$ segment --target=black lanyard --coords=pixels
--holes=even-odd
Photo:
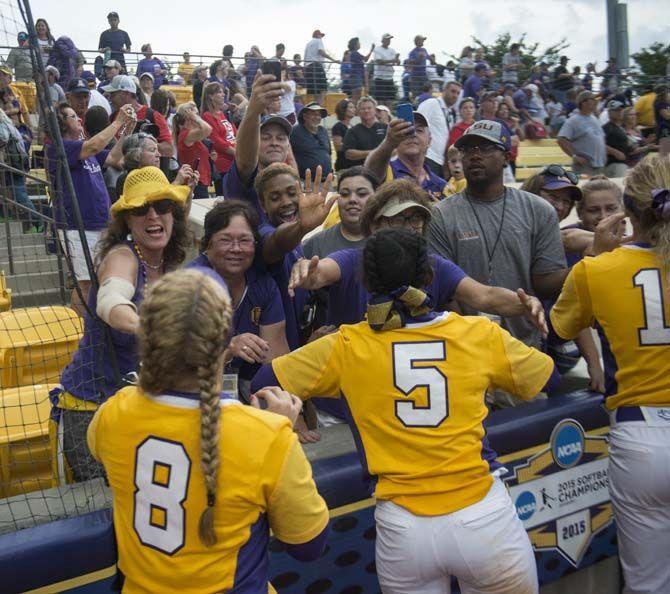
[[[492,278],[492,265],[494,256],[497,248],[500,241],[505,218],[506,208],[507,188],[505,187],[503,198],[503,208],[500,223],[495,241],[492,249],[489,249],[489,246],[483,226],[475,208],[467,194],[467,189],[463,194],[471,209],[474,215],[481,232],[482,237],[488,258],[488,274],[487,283],[491,286]]]

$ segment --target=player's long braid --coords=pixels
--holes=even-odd
[[[217,541],[214,529],[214,508],[216,501],[219,465],[220,399],[219,388],[223,354],[226,346],[232,311],[228,294],[222,295],[215,281],[196,270],[180,270],[164,276],[152,286],[142,305],[140,315],[139,349],[141,362],[140,385],[146,392],[158,394],[173,387],[186,378],[197,378],[200,395],[200,436],[201,462],[208,503],[199,520],[199,537],[206,546],[212,546]]]
[[[430,263],[426,241],[424,237],[414,232],[403,229],[381,229],[368,238],[363,254],[364,276],[365,285],[371,294],[377,294],[386,293],[405,285],[410,285],[420,289],[430,283],[433,273]]]
[[[670,156],[650,155],[634,167],[629,173],[625,181],[625,197],[632,202],[634,213],[639,219],[643,230],[648,234],[650,241],[654,246],[666,275],[670,274],[670,220],[659,220],[652,209],[652,193],[656,190],[666,190],[670,193]],[[666,208],[670,209],[670,204]]]

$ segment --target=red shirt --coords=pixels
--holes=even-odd
[[[178,159],[180,165],[187,164],[193,166],[196,160],[200,159],[198,170],[200,174],[200,184],[207,186],[211,185],[212,177],[209,156],[209,151],[202,141],[198,141],[189,147],[186,144],[185,140],[189,130],[184,127],[179,133],[177,145]]]
[[[457,124],[453,127],[451,129],[449,136],[448,143],[448,147],[452,146],[464,133],[469,127],[472,123],[468,124],[462,121]]]
[[[226,149],[235,149],[236,145],[236,128],[226,117],[221,111],[213,113],[209,112],[205,112],[202,117],[212,128],[212,132],[209,137],[218,156],[215,162],[216,170],[220,173],[226,173],[232,164],[234,159],[234,154],[227,154]]]

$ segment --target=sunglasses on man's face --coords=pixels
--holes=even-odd
[[[173,211],[173,202],[168,199],[164,199],[147,203],[145,205],[128,210],[128,213],[132,216],[140,217],[148,215],[149,208],[153,208],[156,213],[160,215],[166,214]]]

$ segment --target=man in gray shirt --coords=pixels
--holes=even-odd
[[[564,123],[559,131],[557,141],[562,150],[573,159],[572,170],[578,174],[586,174],[590,176],[602,173],[606,162],[606,151],[605,136],[601,125],[598,119],[594,114],[596,106],[596,99],[594,94],[588,91],[583,91],[577,96],[578,111],[574,112]]]
[[[503,185],[503,174],[511,144],[504,128],[496,121],[482,120],[472,125],[456,143],[463,155],[463,167],[468,184],[466,190],[440,202],[433,208],[433,216],[428,231],[428,239],[431,250],[457,264],[472,278],[484,284],[500,286],[512,290],[521,289],[542,299],[555,298],[560,293],[567,271],[557,216],[553,208],[538,196]],[[528,345],[539,347],[541,342],[540,332],[524,317],[502,317],[500,322],[512,335]],[[463,314],[476,315],[480,313],[460,303]],[[514,404],[509,400],[504,398],[500,404]]]
[[[366,240],[361,228],[360,221],[362,210],[369,197],[373,195],[378,185],[377,180],[360,166],[355,166],[340,172],[338,183],[338,206],[341,222],[340,222],[309,237],[303,244],[303,254],[308,259],[316,255],[323,259],[335,251],[346,249],[362,249]]]

